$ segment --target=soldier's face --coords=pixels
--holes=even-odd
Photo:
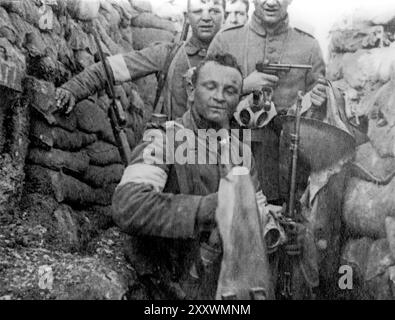
[[[222,0],[189,0],[188,17],[189,21],[193,33],[197,38],[204,42],[210,42],[218,32],[222,25],[224,17],[224,13],[223,4]]]
[[[226,20],[225,24],[226,26],[239,25],[243,25],[247,22],[248,18],[247,5],[242,1],[240,0],[233,3],[228,2],[226,6]]]
[[[201,68],[194,88],[190,98],[193,104],[193,106],[201,117],[215,124],[221,128],[225,128],[229,125],[229,121],[233,115],[239,102],[243,81],[242,76],[237,69],[221,65],[215,62],[210,61]]]
[[[287,14],[288,7],[293,0],[254,0],[255,8],[255,14],[265,23],[269,25],[274,25],[283,19],[284,19]]]

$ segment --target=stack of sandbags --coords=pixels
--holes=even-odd
[[[331,31],[330,58],[328,69],[328,76],[330,80],[337,81],[337,85],[345,91],[348,108],[347,111],[349,116],[356,116],[360,117],[365,115],[369,112],[367,102],[372,93],[391,79],[395,73],[395,52],[394,35],[395,29],[394,24],[395,14],[389,9],[394,6],[390,3],[386,5],[362,7],[355,12],[344,17],[335,25]]]
[[[344,17],[336,24],[331,33],[330,58],[328,69],[329,78],[334,81],[336,85],[345,91],[348,117],[356,119],[363,116],[368,123],[367,134],[370,140],[365,144],[358,147],[351,169],[351,175],[347,180],[342,213],[345,232],[341,259],[343,265],[352,266],[354,273],[354,287],[351,292],[352,298],[395,299],[395,268],[394,233],[395,203],[394,198],[395,184],[395,115],[393,107],[395,100],[395,44],[394,39],[395,21],[394,4],[389,1],[383,5],[363,7]]]
[[[27,185],[27,190],[55,196],[57,202],[73,204],[81,207],[92,205],[107,206],[111,204],[111,197],[122,176],[124,169],[114,136],[108,115],[109,99],[102,96],[98,98],[92,97],[77,104],[73,112],[68,116],[55,111],[52,118],[45,117],[42,112],[34,112],[32,117],[30,134],[31,146],[26,169],[28,174]],[[39,94],[43,105],[45,100],[50,101],[54,90],[52,84],[35,78],[29,78],[26,86],[29,90],[27,95],[35,97]],[[135,135],[136,124],[141,125],[136,131],[142,131],[142,122],[137,113],[130,112],[128,116],[129,123],[133,128],[126,128],[129,143],[132,148],[137,144],[139,137]],[[48,86],[46,91],[49,96],[45,97],[42,92],[36,92],[35,88],[40,88]],[[35,81],[41,85],[34,85]],[[127,111],[130,106],[126,106]]]
[[[362,238],[349,241],[344,249],[342,257],[342,264],[352,268],[353,272],[352,288],[351,289],[353,299],[366,299],[387,300],[395,298],[395,262],[394,239],[387,239],[373,240],[369,238]],[[386,220],[389,229],[390,227],[393,233],[395,219],[391,218]]]
[[[164,4],[162,2],[142,0],[130,0],[131,6],[139,13],[132,17],[131,21],[133,37],[133,48],[136,50],[140,50],[150,46],[152,43],[165,41],[170,42],[176,38],[177,31],[180,31],[182,22],[177,16],[159,16],[158,5]],[[146,105],[146,108],[152,112],[152,108],[155,98],[155,88],[157,88],[157,81],[155,75],[150,75],[144,78],[140,79],[134,82],[138,85],[139,92]]]
[[[140,50],[150,45],[155,42],[160,41],[171,41],[174,39],[176,32],[175,24],[168,19],[160,17],[151,11],[147,11],[151,7],[148,5],[142,5],[140,1],[135,4],[135,9],[139,10],[139,14],[131,18],[131,22],[133,35],[133,46],[135,50]],[[132,1],[132,5],[135,3]]]
[[[394,235],[395,231],[395,147],[395,115],[393,109],[395,96],[394,87],[394,81],[390,81],[379,90],[371,101],[369,127],[369,134],[370,141],[358,148],[354,161],[351,166],[352,174],[347,183],[343,208],[343,220],[348,237],[343,250],[343,264],[352,265],[356,274],[354,280],[359,284],[354,292],[360,298],[391,299],[395,298],[395,243]]]
[[[29,133],[31,142],[26,169],[27,177],[26,190],[54,195],[58,201],[82,206],[93,205],[106,206],[110,204],[112,193],[122,174],[123,169],[108,116],[109,99],[104,92],[98,96],[79,102],[72,114],[67,117],[56,111],[55,88],[61,85],[77,73],[94,63],[98,51],[90,29],[90,21],[80,21],[79,7],[76,0],[60,1],[55,0],[37,1],[32,0],[18,1],[0,1],[0,36],[1,58],[12,62],[19,67],[18,74],[23,79],[24,99],[32,111]],[[88,4],[97,6],[100,10],[93,24],[101,41],[105,53],[116,54],[133,50],[132,28],[131,21],[139,15],[129,1],[101,0],[93,0]],[[126,132],[132,149],[138,142],[144,128],[144,105],[133,84],[127,83],[117,88],[117,93],[127,113],[128,121]],[[26,146],[28,142],[27,137],[21,137],[17,131],[14,139],[17,145]],[[20,155],[21,149],[11,145],[8,149]],[[7,124],[11,129],[21,123],[12,119],[13,123]],[[28,110],[25,104],[21,110]],[[4,145],[3,138],[0,146]]]

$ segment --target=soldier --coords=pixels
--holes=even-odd
[[[289,20],[287,11],[291,0],[254,0],[255,10],[250,22],[244,26],[235,26],[225,29],[213,39],[209,49],[210,54],[225,52],[234,55],[242,68],[244,78],[243,89],[243,94],[248,95],[254,90],[258,90],[267,85],[274,89],[273,100],[278,113],[286,113],[296,100],[298,91],[301,90],[310,94],[313,106],[322,107],[326,100],[326,89],[324,85],[319,83],[319,79],[325,77],[325,65],[318,42],[310,35],[298,29],[294,29],[289,26]],[[279,182],[279,163],[280,159],[279,144],[280,128],[276,125],[276,121],[272,121],[264,130],[263,139],[259,144],[253,144],[253,150],[254,156],[258,163],[259,178],[262,189],[270,202],[280,205],[283,201],[284,195],[280,193]],[[287,74],[271,75],[256,71],[256,62],[264,61],[272,63],[297,64],[305,64],[314,66],[311,71],[293,70]]]
[[[226,6],[225,23],[225,27],[229,27],[237,25],[243,25],[248,22],[249,4],[249,0],[227,0]]]
[[[242,88],[242,77],[240,69],[232,55],[220,55],[213,57],[209,57],[198,66],[194,74],[188,91],[191,109],[185,113],[181,119],[160,126],[154,125],[145,132],[147,139],[134,150],[133,158],[113,196],[114,220],[123,231],[134,237],[127,245],[127,255],[149,292],[149,298],[156,299],[211,299],[215,297],[216,285],[219,269],[219,251],[211,247],[216,263],[212,275],[207,277],[197,269],[192,272],[194,264],[201,265],[200,255],[196,253],[202,243],[208,239],[215,225],[215,213],[217,206],[217,196],[223,163],[207,164],[206,153],[198,151],[203,143],[208,154],[218,157],[218,149],[207,144],[205,139],[197,134],[198,130],[210,130],[230,129],[233,114],[238,104]],[[193,158],[193,163],[180,164],[176,158],[174,162],[163,160],[163,155],[177,155],[177,145],[172,150],[170,140],[181,130],[194,133],[192,139],[197,141],[199,148],[190,147],[187,153],[192,152],[198,159]],[[246,157],[245,166],[249,167],[257,191],[258,183],[252,161]],[[257,195],[258,202],[262,207],[266,201],[260,191]],[[199,283],[191,286],[189,279],[193,273]],[[202,285],[202,290],[190,290]]]
[[[315,110],[325,106],[326,100],[326,86],[319,80],[325,77],[325,65],[318,42],[310,35],[298,29],[290,28],[289,23],[288,10],[291,0],[254,0],[255,10],[250,22],[244,26],[236,26],[225,29],[213,39],[209,49],[209,54],[224,52],[234,55],[242,68],[244,78],[243,89],[243,94],[248,95],[267,86],[273,89],[273,101],[278,114],[286,114],[295,103],[299,91],[306,92]],[[267,126],[259,131],[259,138],[252,142],[252,151],[257,164],[260,185],[269,203],[279,205],[283,204],[288,195],[287,182],[287,176],[280,169],[287,169],[286,160],[288,153],[280,149],[281,123],[275,118]],[[310,286],[317,287],[316,249],[313,242],[312,233],[314,226],[310,226],[306,222],[300,221],[303,225],[308,238],[304,239],[303,246],[298,246],[292,255],[301,256],[303,261],[308,261],[312,267],[304,268],[305,272],[296,271],[295,277],[291,280],[296,282],[293,292],[297,298],[313,298]],[[312,71],[293,70],[289,72],[275,75],[262,73],[256,70],[256,64],[263,61],[272,63],[312,65]],[[284,291],[283,271],[279,269],[276,275],[278,259],[283,255],[273,255],[271,263],[278,298]],[[309,168],[298,165],[299,182],[298,190],[301,194],[306,187]],[[310,274],[305,270],[312,270]],[[293,238],[289,233],[288,237]],[[306,246],[310,249],[305,250]]]
[[[185,72],[199,64],[205,57],[210,43],[223,24],[225,0],[188,0],[187,16],[192,29],[192,37],[179,48],[172,43],[157,43],[140,51],[117,55],[107,58],[110,65],[115,82],[131,81],[158,72],[163,72],[166,76],[166,83],[163,92],[165,113],[171,114],[172,120],[181,116],[186,112],[187,100],[186,85],[184,79]],[[56,96],[59,108],[66,108],[67,113],[71,112],[76,101],[82,100],[105,86],[105,73],[101,64],[95,64],[84,71],[58,89]]]

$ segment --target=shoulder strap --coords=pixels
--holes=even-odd
[[[170,66],[179,50],[184,44],[182,41],[176,44],[175,44],[170,52],[167,57],[163,70],[157,73],[157,77],[158,83],[155,99],[153,107],[154,113],[161,114],[163,110],[163,105],[159,105],[159,101],[166,82],[168,73]]]

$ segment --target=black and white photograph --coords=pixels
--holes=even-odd
[[[0,301],[72,301],[123,300],[147,303],[133,314],[174,317],[181,315],[250,315],[255,301],[362,301],[395,300],[395,0],[0,0]]]

